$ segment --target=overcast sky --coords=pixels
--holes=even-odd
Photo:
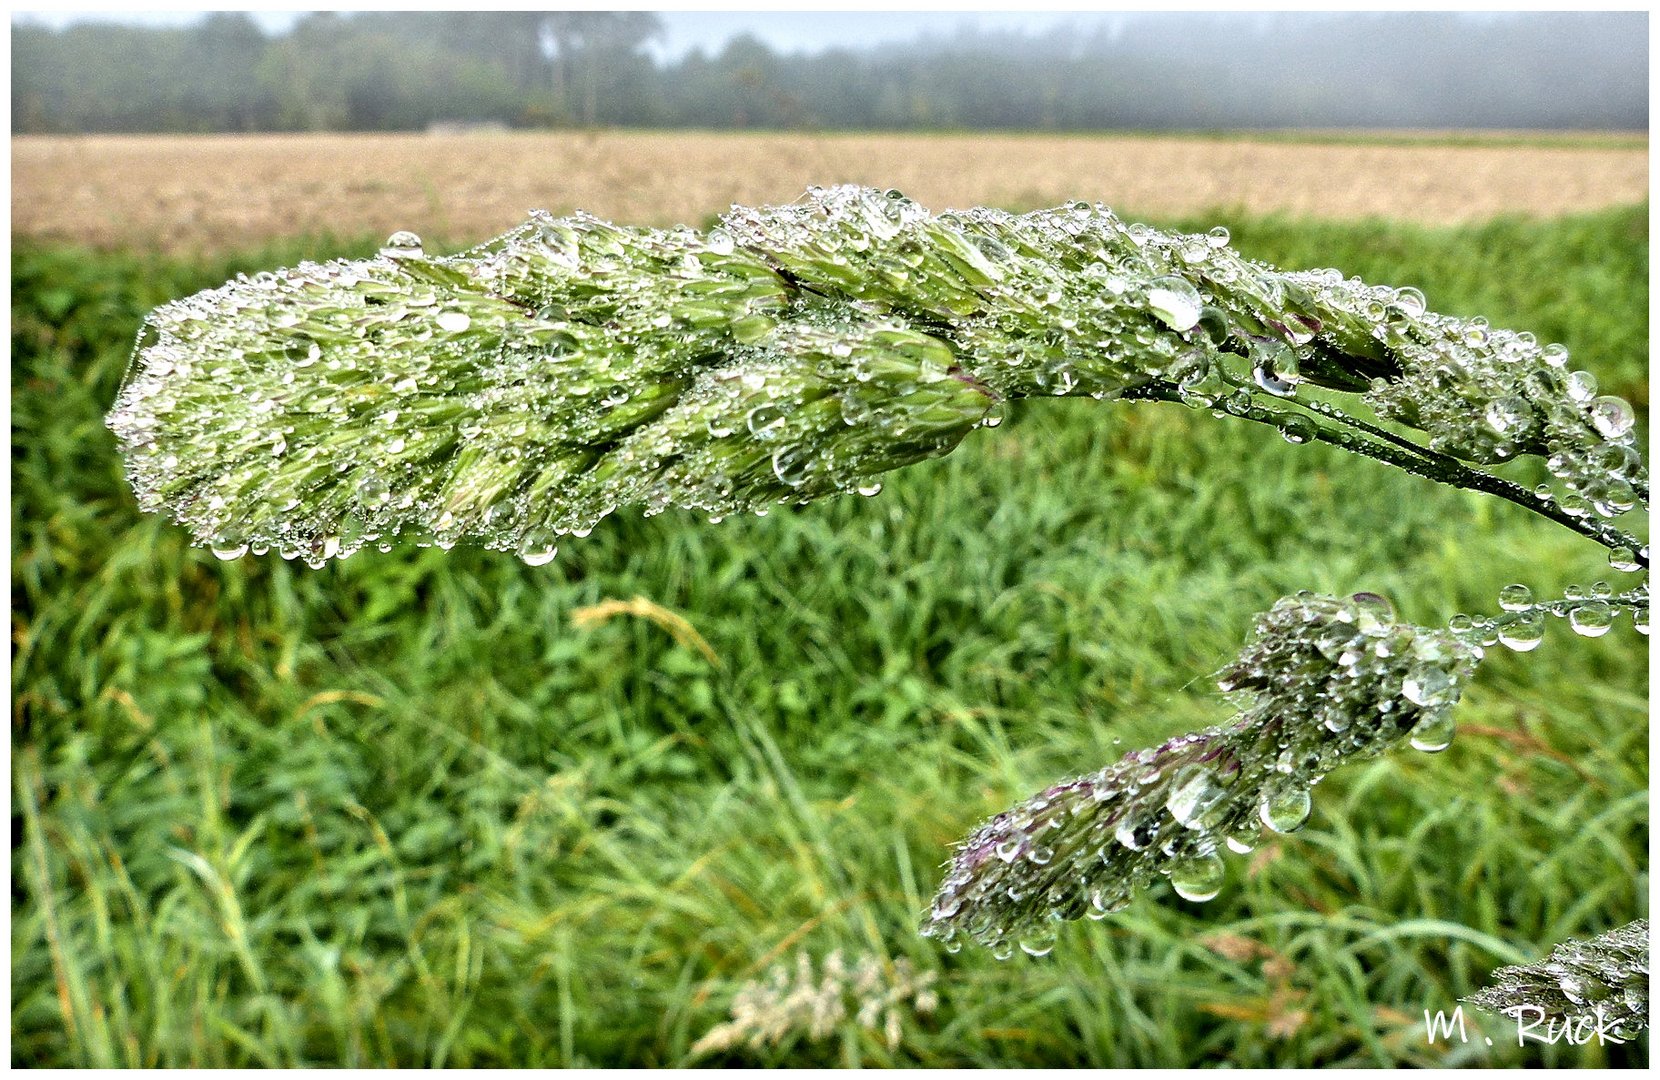
[[[751,33],[779,52],[818,51],[837,46],[855,47],[916,40],[920,36],[950,36],[965,28],[1040,33],[1065,24],[1089,29],[1116,24],[1128,16],[1121,12],[982,12],[934,11],[743,12],[659,11],[665,27],[665,39],[654,47],[659,58],[676,59],[699,47],[713,53],[738,33]],[[180,25],[201,18],[201,11],[89,11],[74,9],[16,13],[13,20],[59,27],[80,21],[98,20],[154,25]],[[257,11],[249,13],[269,33],[287,30],[304,12]]]

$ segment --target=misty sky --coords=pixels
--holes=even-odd
[[[1040,34],[1059,26],[1075,26],[1084,31],[1114,26],[1135,15],[1127,12],[972,12],[953,11],[727,12],[659,11],[665,30],[664,40],[653,45],[652,52],[661,59],[675,60],[697,48],[713,53],[738,33],[752,33],[777,52],[818,51],[838,46],[855,47],[913,41],[922,36],[949,37],[964,29]],[[98,20],[153,25],[183,25],[201,17],[202,11],[82,11],[17,12],[13,19],[59,27],[80,21]],[[249,13],[269,34],[287,30],[304,12],[258,11]],[[1482,14],[1469,14],[1470,19],[1490,17]]]

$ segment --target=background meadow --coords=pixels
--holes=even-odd
[[[220,562],[163,519],[138,513],[103,424],[144,311],[241,271],[375,250],[381,236],[260,239],[231,252],[164,255],[19,237],[13,259],[13,1063],[23,1065],[684,1065],[747,979],[837,950],[935,973],[936,1010],[903,1009],[898,1045],[849,1019],[828,1034],[697,1059],[754,1064],[969,1066],[1636,1064],[1648,1046],[1514,1049],[1500,1021],[1472,1014],[1470,1046],[1426,1045],[1422,1016],[1480,988],[1494,968],[1647,915],[1648,649],[1626,620],[1595,641],[1555,624],[1539,652],[1491,656],[1458,711],[1460,736],[1439,756],[1403,749],[1327,779],[1307,828],[1232,858],[1222,895],[1197,905],[1159,888],[1107,921],[1069,926],[1047,958],[947,954],[914,933],[950,845],[986,816],[1048,783],[1229,715],[1208,676],[1234,655],[1255,613],[1296,589],[1380,592],[1420,624],[1493,608],[1501,585],[1526,580],[1540,596],[1616,575],[1592,544],[1509,506],[1173,406],[1035,400],[942,459],[887,476],[883,492],[711,525],[687,513],[615,516],[541,568],[480,550],[367,552],[317,571],[270,556]],[[1542,220],[1505,217],[1439,228],[1383,219],[1336,222],[1222,211],[1153,223],[1198,228],[1225,221],[1241,252],[1287,266],[1326,266],[1427,292],[1432,308],[1535,331],[1647,415],[1647,204]],[[640,596],[639,615],[594,608]]]

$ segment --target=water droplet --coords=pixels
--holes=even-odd
[[[1148,287],[1146,296],[1149,309],[1155,317],[1173,330],[1184,333],[1197,325],[1202,307],[1202,300],[1196,288],[1187,280],[1172,275],[1156,279]]]
[[[1545,620],[1540,612],[1527,612],[1499,620],[1496,625],[1499,642],[1514,651],[1527,652],[1537,648],[1544,638],[1545,630]]]
[[[1018,940],[1021,950],[1034,957],[1041,957],[1050,953],[1055,946],[1057,935],[1053,929],[1045,927],[1028,932]]]
[[[1636,504],[1637,498],[1634,489],[1624,480],[1618,477],[1596,479],[1583,490],[1593,500],[1597,512],[1604,516],[1611,516],[1628,511]]]
[[[1266,797],[1259,808],[1259,818],[1266,827],[1277,833],[1291,833],[1301,828],[1310,816],[1312,802],[1309,789],[1292,785]]]
[[[463,312],[452,310],[447,310],[436,316],[436,322],[440,329],[452,333],[459,333],[467,330],[471,324],[471,318]]]
[[[1202,766],[1186,766],[1172,779],[1172,789],[1165,806],[1177,822],[1190,829],[1203,830],[1215,823],[1216,812],[1226,796],[1226,790],[1218,783],[1216,775],[1209,769]]]
[[[1180,351],[1162,372],[1165,377],[1183,387],[1190,387],[1203,381],[1209,375],[1211,363],[1207,351],[1201,348],[1191,348]]]
[[[1362,592],[1352,595],[1351,602],[1354,612],[1356,628],[1363,634],[1374,637],[1384,636],[1390,633],[1395,620],[1395,613],[1393,607],[1387,599],[1375,593]]]
[[[1609,562],[1611,568],[1623,572],[1635,572],[1641,569],[1641,564],[1638,560],[1636,553],[1629,547],[1618,547],[1610,551]]]
[[[746,418],[746,425],[750,433],[758,438],[769,438],[778,433],[785,421],[785,411],[777,406],[762,405],[750,410]]]
[[[706,236],[706,247],[712,253],[723,256],[732,254],[735,249],[735,243],[731,234],[721,229],[711,229]]]
[[[1396,289],[1394,302],[1409,317],[1414,319],[1419,318],[1424,314],[1427,304],[1425,296],[1421,291],[1414,287],[1409,286]]]
[[[1355,630],[1347,624],[1335,623],[1321,630],[1314,640],[1315,647],[1328,659],[1344,666],[1351,666],[1359,660],[1360,654]]]
[[[871,482],[859,485],[856,490],[859,495],[867,497],[873,497],[881,493],[883,486],[880,482]]]
[[[789,487],[800,487],[808,478],[811,471],[812,457],[801,447],[792,446],[780,448],[772,456],[772,468],[779,481]]]
[[[409,231],[399,231],[393,233],[380,250],[379,254],[384,257],[393,258],[420,258],[424,256],[422,239],[416,234]]]
[[[552,561],[557,556],[557,548],[544,534],[531,534],[524,537],[518,549],[519,556],[525,564],[534,567],[542,566]]]
[[[1086,914],[1093,920],[1098,920],[1127,906],[1130,895],[1128,886],[1120,880],[1089,888],[1088,897],[1090,909]],[[1106,849],[1102,849],[1103,857]]]
[[[1421,707],[1430,708],[1450,703],[1455,697],[1455,686],[1451,675],[1444,668],[1431,664],[1419,664],[1410,668],[1402,683],[1402,695],[1409,701]]]
[[[1422,713],[1412,729],[1409,741],[1412,747],[1423,752],[1438,752],[1446,749],[1452,743],[1456,730],[1456,724],[1451,710]]]
[[[1118,823],[1114,833],[1115,839],[1123,846],[1133,851],[1143,850],[1153,843],[1159,833],[1157,816],[1149,815],[1140,821],[1131,816],[1127,816]]]
[[[1214,249],[1219,249],[1227,247],[1230,241],[1230,232],[1226,227],[1216,226],[1209,230],[1206,236],[1207,243]]]
[[[1279,421],[1278,426],[1282,437],[1288,442],[1294,445],[1306,444],[1315,438],[1318,429],[1312,418],[1299,414],[1289,414]]]
[[[215,539],[211,547],[213,555],[221,560],[230,561],[241,557],[248,552],[248,544],[229,537],[222,537]]]
[[[1568,615],[1569,626],[1579,635],[1592,638],[1603,636],[1611,627],[1615,613],[1611,606],[1601,601],[1590,601],[1574,608]]]
[[[1594,399],[1590,405],[1590,416],[1593,426],[1606,438],[1619,438],[1628,433],[1635,424],[1635,416],[1631,406],[1621,398],[1610,396],[1602,396]]]
[[[1294,351],[1283,342],[1274,341],[1260,344],[1252,348],[1253,377],[1258,386],[1271,394],[1281,397],[1295,396],[1300,378],[1298,360]]]
[[[1559,343],[1553,343],[1545,346],[1541,352],[1541,357],[1550,367],[1560,369],[1566,366],[1570,357],[1569,350],[1563,345]]]
[[[385,506],[390,499],[390,487],[377,476],[370,475],[363,478],[359,483],[357,489],[358,498],[363,506],[368,509],[375,509]]]
[[[1488,426],[1496,433],[1513,437],[1524,433],[1533,422],[1533,410],[1525,399],[1512,395],[1493,399],[1486,405],[1485,416]]]
[[[1519,611],[1529,606],[1532,602],[1532,592],[1527,586],[1518,583],[1507,585],[1499,591],[1499,601],[1501,608],[1507,611]]]
[[[1217,854],[1208,854],[1186,862],[1174,868],[1171,873],[1171,883],[1174,890],[1179,896],[1190,901],[1203,902],[1214,898],[1220,891],[1225,875],[1225,866],[1222,859]]]
[[[1565,378],[1565,392],[1570,399],[1579,402],[1589,402],[1595,397],[1598,385],[1595,377],[1590,372],[1581,370],[1570,372]]]

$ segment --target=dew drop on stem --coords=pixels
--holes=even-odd
[[[1409,741],[1412,747],[1421,751],[1433,753],[1445,750],[1453,741],[1456,731],[1456,724],[1451,711],[1447,710],[1437,713],[1427,713],[1422,715],[1412,729]]]
[[[1260,808],[1259,817],[1263,824],[1274,832],[1283,834],[1295,832],[1305,824],[1311,812],[1312,801],[1309,789],[1299,786],[1289,786],[1266,797]]]
[[[1213,853],[1192,859],[1172,869],[1170,878],[1173,889],[1179,896],[1190,901],[1203,902],[1214,898],[1220,891],[1225,875],[1225,867],[1221,857]]]

